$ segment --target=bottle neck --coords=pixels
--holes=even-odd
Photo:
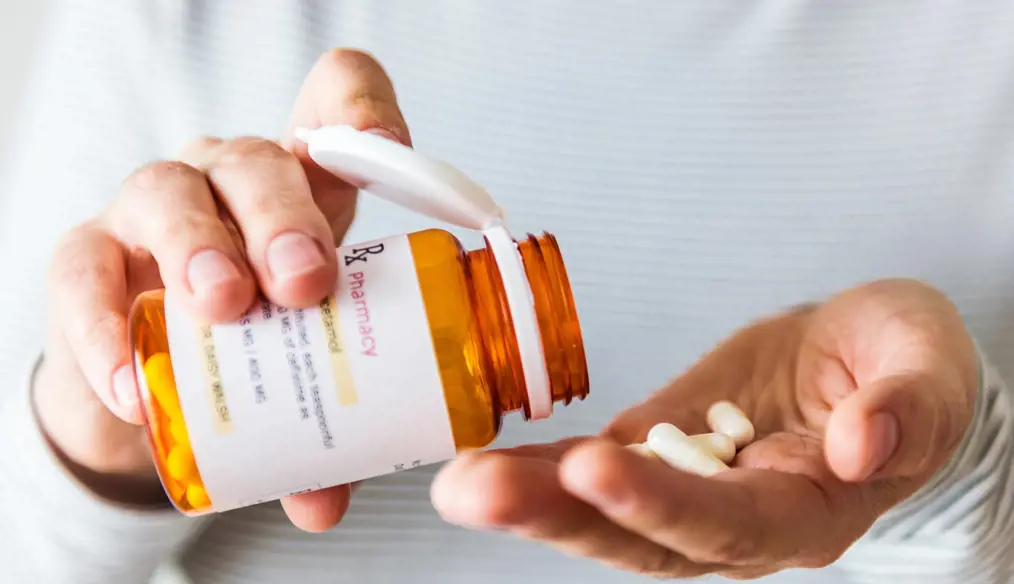
[[[552,401],[568,404],[575,398],[582,399],[589,393],[589,382],[583,342],[575,305],[560,249],[554,236],[545,232],[542,236],[529,236],[517,245],[532,293],[549,381]],[[468,252],[466,259],[471,277],[474,302],[486,356],[484,364],[495,396],[497,409],[502,413],[521,410],[527,420],[531,416],[520,353],[500,273],[490,250],[486,248]]]

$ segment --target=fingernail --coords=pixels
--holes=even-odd
[[[112,378],[113,392],[113,396],[116,404],[120,409],[119,415],[133,420],[138,403],[138,391],[133,371],[131,365],[125,365],[117,369]]]
[[[208,249],[199,252],[190,259],[187,270],[188,281],[194,293],[198,295],[206,294],[217,286],[241,278],[240,272],[233,262],[222,252],[212,249]]]
[[[289,232],[276,236],[269,245],[267,252],[267,262],[273,278],[277,280],[285,280],[301,276],[313,271],[325,265],[326,261],[323,254],[315,241],[305,234],[294,232]]]
[[[871,436],[874,452],[867,464],[867,468],[864,474],[867,478],[882,470],[895,453],[898,446],[900,432],[898,420],[894,415],[887,413],[877,413],[871,419]]]

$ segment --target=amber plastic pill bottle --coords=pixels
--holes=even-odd
[[[567,404],[588,394],[589,381],[580,326],[562,254],[554,236],[547,233],[514,241],[500,225],[485,229],[485,247],[467,252],[450,232],[433,229],[338,248],[339,275],[334,294],[312,309],[286,310],[262,300],[237,322],[211,325],[195,322],[161,289],[138,296],[129,321],[147,432],[158,473],[173,504],[189,516],[222,511],[447,460],[460,451],[485,447],[498,436],[504,416],[517,411],[528,421],[549,417],[554,403]]]

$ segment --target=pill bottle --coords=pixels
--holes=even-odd
[[[303,134],[315,162],[370,192],[443,221],[483,232],[485,246],[468,252],[450,231],[433,229],[340,247],[337,251],[339,271],[334,293],[310,309],[285,309],[262,299],[238,321],[218,324],[197,323],[163,290],[146,292],[136,299],[130,318],[131,341],[146,429],[158,474],[173,505],[188,516],[219,512],[448,460],[461,451],[486,447],[498,435],[504,415],[517,411],[527,421],[548,418],[555,403],[568,404],[589,394],[589,381],[579,321],[560,249],[552,234],[513,239],[503,225],[501,211],[482,189],[452,167],[370,134],[336,126]]]

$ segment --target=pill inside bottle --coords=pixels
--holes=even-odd
[[[433,229],[340,248],[337,291],[315,307],[299,310],[282,308],[261,300],[238,322],[211,325],[195,322],[161,289],[138,296],[129,321],[146,426],[158,473],[174,506],[192,515],[222,511],[451,459],[458,451],[486,447],[498,436],[504,415],[516,411],[531,420],[535,406],[499,269],[488,247],[468,251],[447,231]],[[531,294],[546,385],[545,405],[565,404],[588,395],[589,381],[580,327],[560,248],[550,233],[515,242]]]

